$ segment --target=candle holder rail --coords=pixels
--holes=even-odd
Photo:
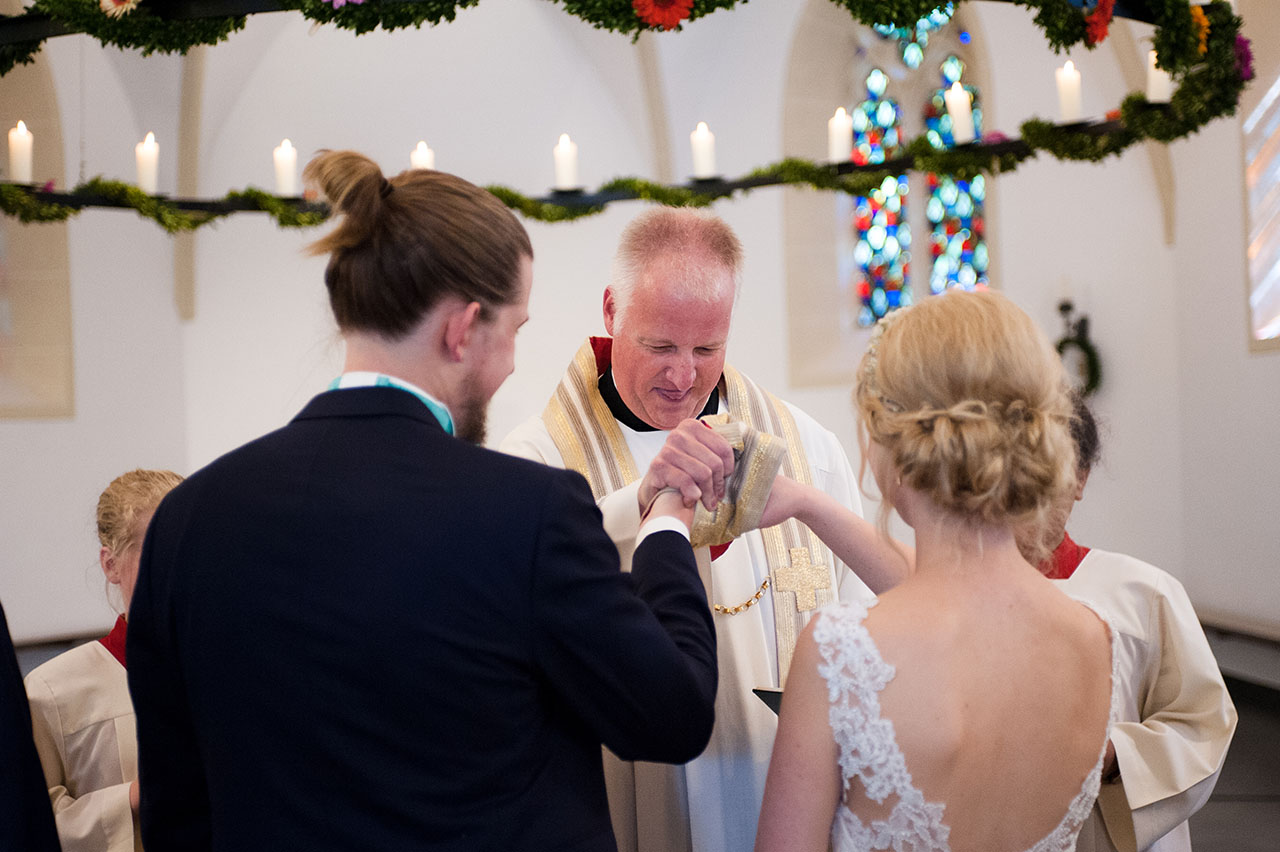
[[[642,200],[671,205],[701,207],[763,187],[789,185],[860,195],[867,195],[888,179],[916,169],[963,177],[1008,171],[1036,151],[1024,140],[994,139],[948,149],[934,149],[923,139],[914,140],[901,154],[879,163],[821,163],[790,157],[734,179],[699,179],[672,186],[634,177],[617,178],[590,192],[553,192],[534,198],[499,184],[484,187],[510,207],[528,218],[547,222],[568,221],[601,213],[607,205],[623,201]],[[282,227],[312,227],[325,221],[332,213],[327,204],[299,197],[281,197],[254,187],[233,191],[218,199],[179,198],[147,194],[132,184],[96,177],[68,191],[55,191],[51,186],[0,181],[0,210],[26,223],[63,221],[87,208],[132,209],[172,233],[194,230],[228,215],[244,212],[266,212]],[[1118,121],[1104,121],[1078,127],[1074,130],[1100,139],[1123,130]]]

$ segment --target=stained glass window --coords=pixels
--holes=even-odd
[[[917,174],[892,176],[865,197],[837,197],[837,262],[840,328],[869,327],[887,313],[914,300],[952,288],[977,289],[989,286],[989,258],[985,232],[986,180],[980,176],[965,181],[954,176]],[[854,163],[875,165],[893,159],[909,139],[924,136],[937,149],[955,144],[943,92],[957,81],[971,96],[976,131],[982,133],[983,116],[979,90],[966,75],[963,58],[972,39],[952,21],[953,4],[947,3],[909,28],[878,27],[867,31],[868,38],[860,43],[855,64],[854,91],[866,94],[849,109],[853,121]],[[921,241],[912,255],[912,233]]]
[[[930,291],[935,294],[957,287],[968,290],[985,288],[988,284],[988,252],[985,236],[984,202],[986,189],[984,177],[980,174],[969,180],[929,173],[926,217],[930,224]],[[927,138],[936,149],[954,146],[950,119],[945,109],[944,91],[958,81],[972,97],[975,130],[980,136],[982,116],[978,90],[961,82],[965,64],[952,54],[940,66],[942,84],[925,107],[924,115]]]
[[[910,227],[906,220],[908,188],[907,175],[886,178],[879,187],[867,196],[859,196],[840,206],[845,222],[841,230],[850,237],[843,241],[847,249],[845,264],[851,266],[848,277],[842,272],[842,280],[854,282],[852,297],[856,299],[858,325],[868,326],[894,308],[910,303],[911,297],[907,279],[910,260]],[[870,72],[865,80],[867,96],[852,112],[854,136],[853,161],[860,164],[881,163],[898,152],[901,115],[897,102],[886,96],[889,79],[878,67]]]

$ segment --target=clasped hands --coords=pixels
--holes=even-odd
[[[642,512],[655,510],[681,518],[690,528],[694,547],[726,543],[747,531],[786,520],[779,512],[792,510],[791,500],[775,500],[770,495],[779,480],[791,481],[777,475],[786,451],[780,439],[722,415],[700,420],[686,420],[673,430],[642,480],[637,495]],[[762,523],[767,512],[771,517],[768,524]]]

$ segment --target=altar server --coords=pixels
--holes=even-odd
[[[1041,541],[1056,549],[1041,569],[1075,597],[1095,603],[1109,613],[1119,634],[1119,671],[1122,692],[1121,721],[1112,729],[1102,790],[1077,844],[1077,852],[1192,852],[1188,819],[1201,808],[1214,789],[1236,726],[1237,715],[1219,669],[1191,603],[1181,583],[1165,571],[1127,555],[1079,546],[1064,530],[1073,503],[1080,499],[1099,452],[1098,428],[1088,406],[1076,396],[1071,430],[1077,449],[1077,488],[1055,511]]]
[[[139,470],[125,473],[112,481],[99,497],[96,519],[99,542],[99,561],[113,595],[118,593],[121,612],[108,636],[72,649],[35,668],[24,681],[30,702],[34,737],[56,820],[60,841],[65,852],[133,852],[142,848],[137,815],[139,792],[135,719],[126,681],[127,613],[136,580],[142,542],[151,517],[161,500],[182,478],[169,470]]]

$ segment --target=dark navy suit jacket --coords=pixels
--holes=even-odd
[[[601,743],[623,758],[683,762],[699,754],[710,736],[717,676],[713,626],[690,546],[677,532],[654,533],[637,550],[631,575],[623,574],[583,477],[469,445],[445,434],[420,400],[396,388],[331,390],[315,398],[289,425],[224,456],[189,478],[162,502],[146,537],[128,630],[128,675],[138,722],[143,842],[148,850],[608,850],[614,848],[601,765]]]
[[[30,708],[4,612],[0,606],[0,852],[57,852],[60,846],[48,791],[33,739]]]

